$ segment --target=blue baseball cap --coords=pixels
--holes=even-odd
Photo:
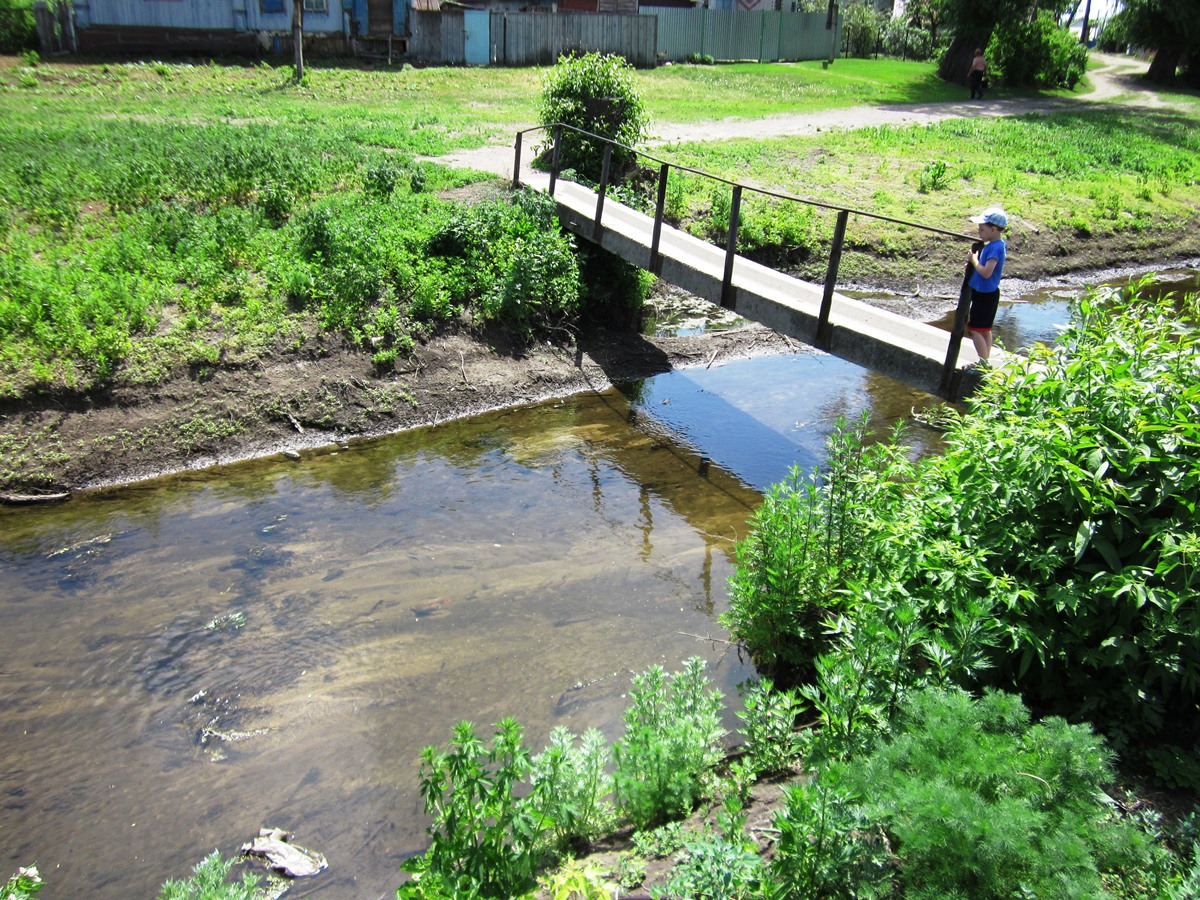
[[[980,215],[971,217],[971,221],[977,224],[990,224],[1001,229],[1007,228],[1008,222],[1008,216],[1002,207],[995,206],[985,209]]]

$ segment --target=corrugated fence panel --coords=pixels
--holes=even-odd
[[[674,61],[684,60],[701,45],[704,25],[703,11],[678,8],[663,8],[652,13],[658,18],[658,51],[665,60]]]
[[[684,9],[662,8],[653,13],[659,20],[658,53],[661,60],[684,61],[694,54],[711,57],[717,61],[748,60],[807,60],[828,58],[832,35],[825,28],[826,15],[822,13],[798,13],[787,11],[738,11],[731,9]]]
[[[784,59],[803,60],[828,59],[839,55],[842,17],[838,17],[835,28],[831,30],[826,28],[827,16],[823,13],[796,13],[790,21],[785,20],[785,27],[781,30],[780,57]]]

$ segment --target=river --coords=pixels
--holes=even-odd
[[[752,668],[718,638],[733,550],[764,490],[794,466],[817,465],[834,422],[870,411],[872,427],[884,429],[934,400],[822,353],[806,352],[675,372],[617,390],[502,411],[417,431],[334,446],[296,461],[275,457],[83,493],[61,507],[0,510],[0,843],[8,870],[37,862],[48,884],[44,896],[120,900],[155,896],[166,877],[181,878],[214,847],[229,856],[265,826],[279,826],[330,860],[328,871],[295,885],[288,897],[377,898],[393,896],[402,860],[426,846],[417,768],[422,747],[446,742],[454,723],[467,718],[487,733],[501,717],[516,715],[536,750],[556,724],[619,738],[630,676],[656,663],[673,672],[692,654],[706,658],[713,681],[730,699],[727,728],[736,728],[737,685],[753,676]],[[1067,316],[1067,299],[1051,296],[1001,309],[999,340],[1010,348],[1050,338]],[[908,437],[917,453],[935,448],[938,436],[915,425]]]

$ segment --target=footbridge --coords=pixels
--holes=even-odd
[[[518,131],[514,145],[513,183],[547,191],[557,202],[560,221],[567,229],[668,282],[792,338],[945,399],[958,400],[975,390],[980,376],[971,366],[978,361],[971,341],[963,342],[969,303],[969,265],[964,269],[954,324],[951,332],[869,305],[836,292],[836,280],[850,215],[863,216],[936,233],[967,246],[975,238],[959,233],[753,187],[668,162],[571,126],[557,124]],[[807,204],[837,213],[825,280],[821,285],[806,282],[748,259],[736,253],[742,198],[746,192],[757,192],[788,202]],[[671,169],[724,184],[730,192],[729,222],[724,248],[672,227],[663,220]],[[659,165],[656,208],[652,216],[610,199],[608,195],[614,158],[649,160]],[[560,147],[565,129],[603,145],[602,175],[595,189],[559,177]],[[522,144],[526,134],[552,128],[549,173],[522,166]]]

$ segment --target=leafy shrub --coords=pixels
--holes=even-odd
[[[5,9],[0,16],[0,53],[10,54],[30,52],[35,53],[38,45],[38,37],[32,8],[18,8]]]
[[[652,897],[670,900],[744,900],[759,896],[757,890],[763,866],[753,842],[748,846],[743,834],[742,838],[718,837],[708,840],[688,842],[685,846],[683,856],[672,869],[665,884],[652,892]]]
[[[810,681],[815,660],[830,644],[823,625],[851,607],[851,598],[841,589],[876,565],[866,545],[872,519],[885,520],[903,498],[902,487],[909,465],[904,455],[880,444],[864,448],[865,421],[856,432],[841,421],[830,439],[826,466],[805,476],[794,467],[786,480],[771,487],[753,517],[751,536],[738,544],[738,566],[730,582],[730,609],[720,619],[734,636],[748,645],[761,672],[782,671],[790,681]]]
[[[1087,50],[1072,33],[1059,26],[1052,12],[1048,10],[1039,10],[1036,19],[1031,22],[1025,17],[1005,17],[1000,20],[989,46],[990,59],[994,73],[1008,85],[1073,89],[1086,72],[1087,62]]]
[[[449,286],[450,304],[477,305],[483,320],[504,323],[525,338],[546,330],[566,328],[580,312],[582,285],[571,239],[559,230],[553,198],[526,190],[515,195],[511,202],[500,198],[458,210],[427,241],[426,250],[440,268],[442,281]]]
[[[899,17],[889,17],[883,25],[882,34],[882,42],[883,52],[889,56],[921,61],[932,60],[934,53],[933,39],[929,30],[909,24]]]
[[[1029,713],[1016,696],[991,692],[976,701],[960,690],[915,692],[904,706],[901,731],[868,756],[857,758],[829,777],[864,799],[864,811],[883,826],[899,860],[900,878],[909,896],[992,898],[1027,896],[1100,896],[1103,892],[1101,874],[1113,868],[1137,868],[1146,859],[1146,844],[1134,827],[1109,819],[1108,808],[1098,800],[1102,786],[1111,776],[1109,752],[1090,730],[1052,717],[1031,725]]]
[[[770,867],[771,882],[780,888],[784,897],[859,897],[886,896],[885,892],[873,892],[872,887],[884,880],[887,860],[886,848],[852,796],[842,788],[828,786],[819,773],[812,781],[789,783],[784,792],[786,806],[775,815],[774,823],[779,833]]]
[[[624,715],[625,733],[614,749],[616,760],[616,791],[620,813],[640,829],[690,812],[705,790],[704,780],[719,760],[721,693],[709,687],[703,659],[690,658],[681,672],[668,677],[658,665],[635,677],[630,693],[631,702]]]
[[[391,195],[395,190],[400,174],[396,167],[388,162],[372,164],[363,172],[363,183],[364,189],[367,193],[379,198],[385,198]]]
[[[574,57],[563,56],[545,77],[538,113],[540,124],[547,127],[561,123],[608,139],[634,149],[646,136],[648,118],[634,78],[632,66],[621,56],[590,53]],[[598,181],[602,173],[603,143],[566,127],[561,133],[559,163],[562,168],[574,169],[591,180]],[[632,152],[614,146],[612,161],[614,175],[632,163]]]
[[[157,900],[254,900],[258,895],[257,889],[260,878],[247,872],[240,883],[230,883],[225,880],[234,860],[222,860],[219,851],[215,850],[194,868],[194,874],[190,878],[180,881],[169,880],[163,884]]]
[[[472,722],[459,722],[446,752],[429,746],[422,753],[420,790],[433,821],[428,830],[432,840],[427,852],[406,862],[402,868],[416,877],[398,890],[398,897],[455,897],[460,896],[513,897],[533,888],[539,860],[537,849],[549,824],[537,808],[537,791],[522,799],[515,794],[518,786],[531,772],[531,761],[517,721],[509,717],[498,723],[490,747],[477,737]]]
[[[911,464],[897,445],[855,449],[834,443],[825,480],[791,478],[769,492],[754,521],[754,532],[739,548],[739,566],[731,581],[731,607],[724,620],[763,665],[790,667],[789,676],[815,684],[805,696],[830,703],[829,722],[865,715],[885,721],[906,688],[946,678],[1019,690],[1037,707],[1096,722],[1117,742],[1157,734],[1166,722],[1194,722],[1200,679],[1196,504],[1200,496],[1200,358],[1196,300],[1140,301],[1132,288],[1117,296],[1081,300],[1075,321],[1059,342],[993,373],[973,400],[971,413],[951,422],[945,454]]]
[[[888,17],[874,8],[873,4],[866,2],[852,2],[845,8],[842,39],[845,56],[865,58],[877,52],[880,46],[882,34]]]

